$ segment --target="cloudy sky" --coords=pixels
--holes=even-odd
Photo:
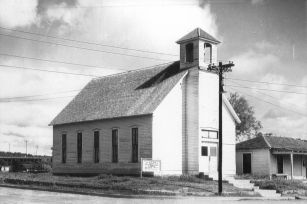
[[[236,66],[227,76],[225,89],[229,92],[237,91],[245,96],[254,107],[257,116],[264,126],[263,132],[272,132],[278,135],[307,139],[307,4],[305,0],[213,0],[209,1],[187,0],[157,0],[153,1],[135,0],[131,1],[117,0],[26,0],[0,0],[0,151],[16,151],[25,152],[25,141],[28,140],[28,153],[34,154],[37,148],[38,154],[51,154],[52,138],[52,128],[47,125],[56,115],[91,78],[178,60],[179,48],[175,41],[198,26],[222,41],[218,49],[218,60],[233,60]],[[32,69],[49,70],[47,72]]]

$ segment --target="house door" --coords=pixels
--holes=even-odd
[[[281,155],[277,155],[277,173],[278,173],[282,174],[283,172],[283,156]]]
[[[215,143],[211,143],[213,144],[202,144],[201,149],[201,154],[199,163],[200,167],[200,171],[206,173],[216,173],[217,171],[217,144]]]
[[[251,153],[246,153],[244,154],[243,155],[243,174],[251,174]]]

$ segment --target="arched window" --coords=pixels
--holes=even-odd
[[[204,62],[208,63],[212,63],[212,45],[208,43],[205,43],[204,46]]]
[[[185,48],[186,48],[186,57],[185,61],[190,63],[193,62],[193,57],[194,59],[193,54],[193,45],[194,44],[190,43],[188,44],[187,44]]]

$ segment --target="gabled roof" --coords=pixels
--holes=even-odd
[[[236,149],[255,149],[270,148],[270,146],[268,142],[266,142],[265,138],[264,140],[264,136],[257,136],[257,137],[241,142],[236,144]]]
[[[240,123],[241,123],[241,121],[235,111],[232,106],[228,100],[225,95],[222,95],[223,102],[227,109],[229,111],[235,122]]]
[[[286,137],[266,136],[261,135],[249,140],[244,141],[237,144],[236,145],[236,149],[254,149],[269,148],[274,150],[293,151],[298,152],[300,151],[307,152],[307,141],[303,140]]]
[[[179,62],[174,62],[154,67],[150,69],[145,69],[127,72],[95,79],[89,82],[85,87],[55,118],[49,125],[55,125],[79,122],[105,119],[141,115],[151,114],[169,92],[184,75],[188,71],[184,70],[180,70]]]
[[[209,41],[215,44],[219,44],[221,42],[206,32],[199,28],[197,28],[195,29],[189,33],[178,40],[177,43],[179,43],[179,44],[185,41],[188,41],[197,39],[201,39]]]

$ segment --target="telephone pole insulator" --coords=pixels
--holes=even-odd
[[[230,63],[224,64],[221,62],[220,61],[218,65],[210,64],[207,69],[207,70],[215,73],[218,74],[219,78],[219,135],[218,154],[218,192],[220,196],[222,193],[222,178],[223,180],[222,171],[222,165],[223,153],[222,149],[223,145],[223,137],[222,132],[223,134],[222,121],[223,123],[222,116],[223,116],[222,111],[222,99],[224,91],[223,85],[224,87],[223,78],[224,80],[223,74],[226,72],[230,72],[233,70],[231,69],[234,65],[234,63],[230,61],[228,62]]]

